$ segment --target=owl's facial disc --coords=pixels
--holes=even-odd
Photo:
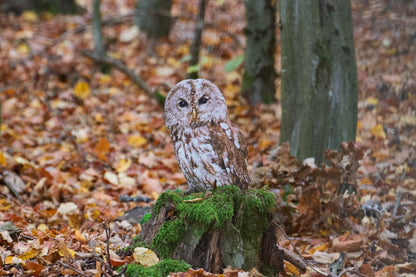
[[[166,98],[165,111],[165,120],[168,127],[177,122],[184,126],[188,126],[192,128],[205,125],[211,122],[215,122],[224,121],[227,117],[227,109],[224,97],[216,86],[208,80],[200,79],[194,80],[186,80],[182,81],[173,87]]]

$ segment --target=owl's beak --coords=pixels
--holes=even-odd
[[[193,107],[192,112],[193,119],[196,119],[196,115],[197,115],[195,107],[194,109]]]

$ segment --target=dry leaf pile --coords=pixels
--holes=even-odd
[[[148,97],[117,69],[104,74],[88,59],[80,54],[80,50],[93,49],[90,14],[67,16],[35,13],[28,11],[19,16],[0,15],[0,99],[1,103],[0,186],[0,275],[55,276],[67,275],[96,276],[113,272],[116,267],[136,260],[134,255],[126,256],[121,251],[140,230],[140,225],[119,218],[124,212],[137,206],[152,206],[153,202],[147,203],[119,202],[119,195],[144,195],[154,200],[166,189],[186,188],[185,179],[179,170],[162,116],[162,108],[155,98]],[[278,209],[286,216],[279,219],[291,239],[291,243],[282,236],[281,245],[294,252],[293,246],[317,268],[326,272],[341,252],[345,253],[344,267],[367,276],[409,276],[416,272],[416,92],[416,10],[411,1],[353,1],[353,19],[360,91],[357,144],[343,144],[338,152],[328,151],[329,165],[314,165],[310,159],[301,164],[289,155],[289,145],[278,146],[281,108],[278,104],[263,106],[251,111],[239,94],[242,75],[242,65],[227,71],[227,62],[237,59],[244,53],[244,7],[242,1],[209,1],[206,18],[209,23],[203,35],[200,76],[215,81],[226,97],[231,119],[247,134],[249,145],[249,163],[258,183],[267,183],[279,200]],[[194,26],[192,18],[196,13],[197,1],[174,1],[172,12],[175,18],[169,39],[162,39],[156,43],[153,57],[146,52],[149,41],[132,24],[133,0],[102,2],[103,19],[124,15],[121,23],[104,25],[108,56],[123,60],[127,66],[163,95],[186,75],[187,63]],[[202,270],[194,269],[185,276],[215,276]],[[298,275],[297,269],[287,263],[285,275]],[[237,269],[227,269],[224,276],[236,276]],[[280,47],[277,46],[276,68],[280,68]],[[90,1],[78,1],[90,11]],[[320,275],[312,270],[307,275]]]

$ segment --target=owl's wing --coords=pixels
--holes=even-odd
[[[227,172],[236,186],[246,189],[250,181],[247,169],[247,160],[248,154],[247,145],[244,137],[240,130],[229,122],[223,122],[211,128],[210,137],[210,141],[217,158],[216,163],[221,166],[221,168]]]

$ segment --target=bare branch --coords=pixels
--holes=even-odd
[[[121,61],[107,56],[105,56],[101,58],[96,54],[91,51],[85,50],[81,50],[81,54],[87,57],[98,64],[105,65],[113,67],[117,69],[123,73],[134,83],[140,88],[148,95],[153,97],[155,96],[153,91],[151,87],[139,76],[135,74],[132,70],[128,69]]]

